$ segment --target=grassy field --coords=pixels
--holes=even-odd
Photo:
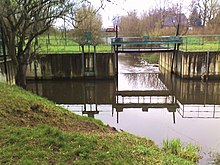
[[[0,107],[0,164],[73,164],[139,164],[184,165],[196,164],[199,158],[199,154],[197,147],[193,146],[190,150],[185,147],[179,142],[164,142],[163,148],[159,148],[154,142],[148,139],[139,137],[123,132],[119,132],[112,128],[103,124],[101,121],[76,115],[68,111],[41,97],[34,95],[15,86],[0,83],[0,98],[1,102]]]
[[[50,36],[49,39],[47,36],[43,36],[38,39],[38,49],[39,53],[43,54],[44,53],[52,54],[65,53],[82,53],[82,49],[80,45],[71,38],[64,39],[64,38],[54,36]],[[99,44],[96,47],[96,52],[100,53],[107,52],[111,52],[111,45]],[[94,52],[94,48],[95,47],[86,45],[84,48],[85,52]]]
[[[182,37],[183,41],[183,43],[180,47],[181,50],[184,51],[194,52],[209,51],[219,51],[220,49],[220,36],[218,35],[206,35],[202,36],[197,35],[199,36],[184,36]]]

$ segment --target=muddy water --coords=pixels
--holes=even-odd
[[[210,81],[212,82],[190,81],[182,80],[169,74],[162,70],[156,65],[151,65],[133,55],[119,55],[119,74],[117,79],[113,80],[96,80],[53,81],[33,82],[29,82],[28,89],[40,95],[48,98],[76,113],[82,115],[96,118],[118,129],[124,130],[136,135],[150,138],[160,145],[163,139],[180,138],[183,142],[195,144],[201,146],[204,158],[199,164],[207,164],[210,151],[220,151],[220,133],[219,129],[220,125],[220,82]]]

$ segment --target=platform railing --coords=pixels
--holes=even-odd
[[[214,35],[197,35],[181,36],[181,38],[183,42],[184,43],[180,45],[180,50],[187,52],[199,52],[216,51],[220,51],[220,35],[218,34]]]

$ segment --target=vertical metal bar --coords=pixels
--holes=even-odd
[[[96,57],[96,45],[94,45],[94,60],[93,58],[94,64],[94,75],[97,76],[97,68],[96,64],[97,66]]]
[[[84,49],[84,45],[81,45],[82,49],[82,63],[81,74],[84,75],[85,68],[84,64],[85,56]]]
[[[118,26],[116,24],[116,38],[118,38]]]
[[[173,112],[173,122],[175,125],[176,120],[175,122],[175,112]]]
[[[206,61],[206,80],[208,80],[209,70],[209,51],[207,52]]]
[[[116,45],[116,54],[115,52],[116,58],[116,74],[118,74],[118,45]],[[116,40],[118,37],[118,26],[116,24]]]
[[[218,35],[218,52],[219,50],[220,46],[219,48],[220,41],[220,37]]]

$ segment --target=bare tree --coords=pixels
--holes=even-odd
[[[215,18],[218,12],[219,7],[219,3],[218,0],[198,0],[197,3],[199,10],[199,14],[201,17],[202,21],[202,25],[204,28],[209,21],[210,21],[214,18]]]
[[[163,27],[174,27],[176,35],[183,35],[187,33],[188,29],[188,20],[184,13],[181,11],[183,11],[182,7],[184,5],[181,3],[175,3],[177,4],[172,4],[172,6],[164,11],[163,12]]]
[[[75,38],[76,38],[76,41],[81,44],[85,44],[89,41],[86,41],[86,38],[90,38],[91,45],[92,44],[97,44],[101,42],[101,37],[102,23],[102,19],[100,14],[98,14],[97,10],[96,10],[91,6],[86,6],[84,5],[76,11],[74,21],[74,26],[75,28],[73,33]],[[92,36],[85,36],[86,34]]]
[[[29,62],[30,58],[33,54],[31,45],[36,37],[42,34],[49,29],[57,18],[62,18],[81,2],[86,1],[87,0],[79,0],[79,2],[76,0],[35,0],[37,1],[29,0],[0,0],[0,11],[1,9],[0,17],[0,21],[2,25],[4,32],[6,35],[6,41],[9,53],[15,66],[17,71],[15,79],[16,84],[24,88],[26,87],[26,74],[27,66]]]
[[[220,32],[219,25],[220,27],[220,9],[217,13],[216,17],[211,20],[207,23],[207,26],[208,32],[214,34],[212,33],[216,34],[219,34]]]
[[[163,14],[162,9],[153,9],[141,15],[141,27],[144,34],[145,35],[156,35],[160,33],[160,30],[162,26],[162,16]]]
[[[190,26],[195,27],[200,27],[202,26],[202,22],[201,15],[199,14],[197,2],[194,0],[193,0],[190,5],[190,9],[189,22]]]
[[[36,1],[28,0],[0,0],[0,7],[1,11],[0,16],[0,21],[2,25],[7,38],[6,37],[6,41],[9,53],[15,66],[17,71],[15,79],[17,85],[22,86],[20,87],[26,88],[26,72],[28,63],[31,56],[31,45],[34,39],[48,30],[56,19],[65,15],[72,6],[72,4],[67,0],[40,0]]]
[[[142,32],[140,26],[140,20],[137,15],[137,13],[135,10],[127,13],[129,14],[126,16],[122,16],[119,21],[119,26],[120,34],[126,36],[142,36]]]

